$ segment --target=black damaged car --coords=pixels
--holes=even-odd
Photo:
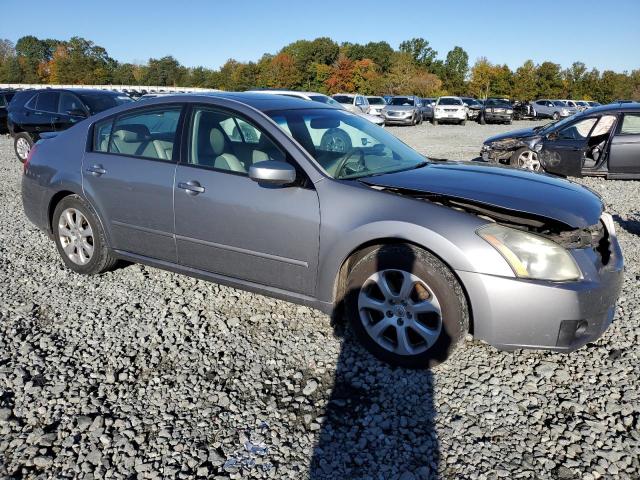
[[[626,103],[593,108],[558,121],[533,128],[518,130],[494,136],[484,141],[480,156],[486,161],[508,165],[517,168],[551,173],[563,176],[597,176],[620,179],[640,179],[640,103]]]

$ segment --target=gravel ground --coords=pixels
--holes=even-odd
[[[0,137],[0,426],[0,478],[169,478],[384,479],[417,480],[432,478],[557,478],[561,479],[638,478],[640,474],[639,392],[640,328],[640,212],[637,182],[582,180],[603,195],[616,221],[627,264],[624,288],[614,323],[600,340],[568,356],[543,352],[499,352],[483,343],[467,340],[447,363],[429,373],[394,369],[373,359],[325,315],[314,310],[135,264],[98,277],[80,277],[64,269],[53,244],[22,215],[19,191],[20,169],[8,137]],[[427,125],[389,129],[416,148],[436,158],[469,159],[476,157],[484,137],[515,126],[481,126],[471,122],[465,127]]]

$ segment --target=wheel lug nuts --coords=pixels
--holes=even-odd
[[[392,311],[387,311],[386,314],[388,317],[392,317],[393,315]]]

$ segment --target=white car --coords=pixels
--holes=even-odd
[[[375,115],[379,116],[382,114],[382,110],[387,104],[384,98],[379,96],[367,96],[366,98],[369,104],[369,109],[368,113],[371,115]]]
[[[303,92],[292,90],[253,90],[248,93],[258,93],[294,97],[331,105],[337,108],[351,111],[365,118],[376,125],[384,127],[384,120],[380,117],[364,113],[360,110],[352,110],[347,108],[333,98],[318,92]]]
[[[448,96],[444,96],[438,98],[434,106],[433,121],[434,126],[444,122],[456,123],[464,125],[468,116],[468,108],[460,97]]]

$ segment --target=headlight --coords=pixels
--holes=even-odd
[[[507,109],[506,112],[508,114],[512,114],[513,112],[513,110],[511,109]]]
[[[565,248],[552,241],[537,235],[500,225],[494,224],[480,229],[476,232],[490,244],[502,255],[518,277],[542,280],[563,281],[576,280],[581,278],[581,273],[572,256]]]
[[[536,152],[540,152],[542,150],[543,146],[543,144],[541,143],[536,143],[533,147],[532,149]]]

